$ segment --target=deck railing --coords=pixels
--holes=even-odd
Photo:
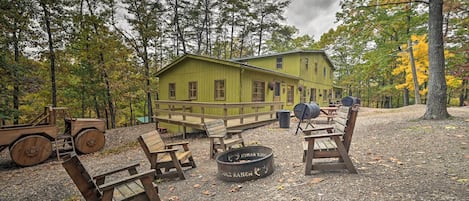
[[[169,120],[174,115],[182,116],[183,121],[190,117],[200,118],[200,123],[204,123],[206,118],[209,119],[223,119],[226,125],[228,120],[232,120],[239,119],[239,123],[243,125],[245,118],[254,118],[256,122],[261,115],[270,115],[270,118],[275,118],[276,110],[283,109],[283,102],[253,102],[231,103],[219,103],[203,102],[183,101],[161,100],[155,101],[156,107],[155,111],[157,117],[166,116]]]

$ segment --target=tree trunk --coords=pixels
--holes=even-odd
[[[110,84],[107,72],[104,68],[104,65],[105,61],[103,51],[102,53],[103,48],[100,48],[99,57],[99,65],[101,69],[102,67],[102,73],[106,87],[106,99],[109,109],[109,115],[111,118],[111,128],[116,128],[115,108],[114,107]],[[96,37],[99,37],[100,33],[98,29],[98,26],[96,22],[93,22],[93,26]],[[90,14],[94,17],[95,16],[91,5],[89,0],[87,0],[87,3]]]
[[[48,36],[48,40],[50,65],[50,70],[51,86],[52,106],[55,107],[57,106],[56,84],[55,77],[55,53],[54,51],[52,33],[50,23],[50,15],[49,11],[47,7],[43,1],[40,2],[42,9],[43,7],[44,18],[46,29],[47,34]]]
[[[442,26],[443,20],[443,16],[442,12],[443,8],[443,0],[429,0],[429,7],[429,45],[428,49],[429,55],[429,69],[428,92],[426,104],[426,111],[422,119],[445,119],[449,117],[447,110],[446,100],[447,94],[447,87],[445,77],[445,64],[443,40]]]
[[[148,111],[148,118],[149,122],[153,122],[153,117],[152,119],[153,114],[152,109],[151,87],[150,80],[150,70],[147,47],[147,43],[148,43],[146,39],[142,40],[144,41],[143,48],[144,46],[144,63],[145,69],[146,85],[147,93]]]
[[[260,26],[259,34],[258,49],[258,55],[262,54],[261,53],[262,42],[263,30],[263,26],[264,28],[263,24],[264,16],[261,17]]]
[[[404,88],[403,91],[403,106],[408,106],[409,104],[409,90],[406,88]]]
[[[14,83],[13,90],[13,108],[17,111],[19,111],[19,97],[20,91],[19,87],[20,85],[18,71],[18,70],[16,66],[13,70]],[[16,65],[20,64],[19,63],[19,41],[18,43],[20,33],[17,33],[17,24],[15,21],[14,26],[13,36],[14,42],[14,60]],[[17,125],[18,123],[19,125],[19,113],[14,111],[13,116],[13,124]]]

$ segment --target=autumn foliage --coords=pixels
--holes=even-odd
[[[422,35],[418,36],[413,34],[411,38],[413,42],[412,46],[419,88],[419,92],[422,96],[427,94],[427,86],[429,69],[428,50],[427,35]],[[411,67],[409,52],[409,48],[407,44],[404,44],[400,46],[403,51],[399,53],[397,59],[398,63],[397,68],[394,69],[392,73],[395,76],[403,74],[405,75],[405,83],[397,84],[396,87],[398,89],[404,89],[406,88],[413,91],[414,89]],[[450,88],[457,88],[461,86],[462,80],[451,75],[447,74],[446,77],[447,86]],[[454,55],[447,50],[444,51],[445,58],[453,57]]]

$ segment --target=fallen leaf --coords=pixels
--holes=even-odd
[[[196,188],[200,188],[202,186],[200,184],[196,184],[192,187]]]
[[[372,160],[379,161],[383,158],[380,156],[374,156],[373,158],[372,156]]]
[[[459,138],[463,138],[465,136],[461,134],[456,134],[455,136]]]
[[[296,181],[293,179],[288,179],[287,181],[288,183],[292,183]]]
[[[205,195],[210,195],[211,193],[207,190],[206,190],[201,193]]]
[[[465,159],[469,159],[469,155],[465,155],[464,157]]]
[[[278,185],[277,188],[277,190],[283,190],[284,188],[284,186],[282,185]]]
[[[310,184],[316,184],[321,182],[325,179],[323,178],[312,178],[309,183]]]
[[[453,126],[445,126],[445,129],[450,129],[453,130],[458,128],[454,126]]]
[[[230,192],[237,192],[243,187],[240,185],[236,185],[238,186],[231,187]]]
[[[278,181],[279,183],[283,183],[284,182],[284,178],[280,178]]]
[[[174,186],[170,186],[169,188],[169,192],[170,190],[171,192],[175,190],[177,188]]]
[[[179,201],[179,200],[178,196],[172,196],[167,200],[172,201]]]
[[[469,181],[469,179],[465,178],[464,179],[460,179],[456,180],[458,182],[465,183]]]

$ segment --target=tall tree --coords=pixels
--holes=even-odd
[[[58,8],[56,6],[60,7],[60,5],[53,5],[58,2],[52,2],[48,0],[39,0],[39,3],[42,10],[43,28],[45,31],[47,35],[48,46],[49,56],[48,54],[50,65],[51,96],[52,106],[57,106],[57,98],[56,75],[56,59],[54,43],[54,39],[52,27],[52,21],[53,16],[51,16],[51,7],[55,7]]]
[[[428,92],[425,115],[423,115],[423,119],[445,119],[449,117],[449,114],[447,110],[446,100],[447,96],[447,86],[445,78],[445,59],[444,55],[443,32],[443,0],[429,0],[429,14],[430,16],[428,21],[429,39],[429,45],[428,49],[429,55],[429,77]]]
[[[18,0],[20,1],[12,1],[2,0],[0,8],[1,12],[0,19],[0,27],[4,40],[0,41],[3,47],[0,49],[5,50],[3,55],[5,60],[4,65],[8,67],[7,71],[12,81],[13,88],[12,95],[13,109],[8,112],[13,114],[13,123],[18,125],[19,119],[20,95],[21,94],[20,89],[22,80],[24,80],[25,74],[24,68],[20,61],[25,43],[32,35],[29,26],[31,22],[33,14],[32,5],[31,1]],[[13,55],[13,62],[7,62],[6,55]]]
[[[143,0],[145,1],[135,0],[125,0],[124,3],[126,3],[129,15],[126,19],[134,31],[135,37],[130,36],[129,33],[125,33],[116,26],[115,27],[126,39],[128,43],[132,46],[135,51],[138,58],[143,62],[145,78],[147,95],[147,101],[148,115],[150,122],[153,122],[152,115],[153,117],[150,74],[151,56],[149,50],[152,46],[152,44],[155,45],[154,40],[158,34],[158,29],[157,24],[162,7],[159,1]]]

